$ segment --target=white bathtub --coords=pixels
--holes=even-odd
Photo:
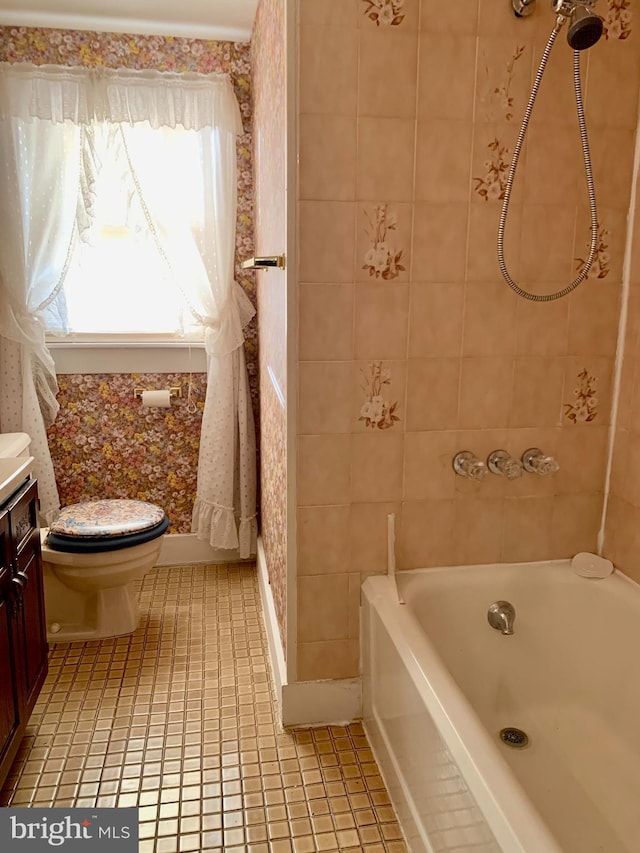
[[[482,853],[637,853],[640,849],[640,587],[617,572],[602,581],[575,576],[568,561],[511,565],[454,567],[399,573],[396,579],[407,604],[399,604],[389,577],[371,577],[363,584],[362,635],[365,725],[412,851],[448,851]],[[510,601],[516,608],[515,633],[509,637],[490,627],[486,618],[489,605],[500,598]],[[514,749],[499,741],[500,729],[512,726],[525,730],[531,740],[525,749]]]

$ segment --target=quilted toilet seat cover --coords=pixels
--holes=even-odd
[[[144,501],[124,499],[106,499],[78,503],[64,508],[50,526],[50,533],[67,537],[92,538],[100,538],[122,536],[139,533],[156,527],[162,523],[166,516],[162,507]]]

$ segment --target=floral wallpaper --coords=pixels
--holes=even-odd
[[[191,513],[195,494],[200,430],[206,385],[206,374],[193,374],[189,394],[189,374],[86,374],[62,375],[58,377],[60,412],[55,422],[47,432],[62,506],[103,497],[137,499],[157,504],[165,510],[171,521],[170,533],[188,533],[191,529]],[[145,408],[134,396],[134,389],[163,389],[180,385],[183,395],[172,400],[170,408]]]
[[[197,435],[192,429],[199,420],[199,414],[182,428],[189,437],[189,451],[176,466],[177,458],[186,448],[174,444],[152,453],[153,465],[144,483],[139,478],[139,463],[160,438],[163,430],[153,432],[151,443],[146,432],[125,426],[139,423],[138,407],[118,376],[96,382],[87,376],[61,377],[60,414],[50,436],[53,459],[63,504],[96,496],[93,478],[109,484],[113,498],[141,492],[162,497],[162,504],[172,517],[171,532],[189,532],[197,464]],[[17,27],[0,27],[0,61],[76,66],[142,69],[147,68],[163,71],[228,74],[239,102],[245,130],[237,142],[238,198],[236,233],[236,279],[256,305],[255,275],[241,269],[241,262],[254,254],[253,219],[252,110],[249,44],[184,38]],[[258,351],[256,318],[245,331],[246,360],[257,432],[259,425]],[[97,417],[96,425],[102,430],[95,446],[90,440],[88,425],[106,405],[109,412],[120,406],[128,415],[111,421],[114,429],[122,430],[107,440],[108,421]],[[71,391],[83,385],[82,405],[92,407],[85,420],[76,421],[75,410],[66,411],[67,405],[78,406]],[[69,446],[75,433],[84,449],[75,453],[69,470]],[[171,408],[177,412],[184,405],[183,401]],[[156,387],[167,387],[164,380]],[[164,429],[172,433],[169,422]]]
[[[287,550],[288,546],[287,491],[288,462],[287,457],[287,274],[281,270],[256,273],[258,292],[260,347],[261,451],[261,529],[265,558],[284,654],[287,650]],[[251,45],[252,89],[254,97],[255,238],[258,253],[271,254],[284,250],[286,165],[284,154],[286,138],[285,61],[285,37],[284,0],[259,0]]]

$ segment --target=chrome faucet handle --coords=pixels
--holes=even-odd
[[[538,474],[544,476],[556,473],[559,469],[559,463],[552,456],[546,455],[538,448],[530,448],[523,453],[522,458],[522,463],[525,471]]]
[[[462,451],[457,453],[453,460],[453,467],[456,474],[473,480],[480,481],[485,477],[488,472],[485,463],[479,459],[471,451]]]
[[[520,477],[523,472],[523,467],[521,461],[511,456],[507,451],[501,450],[495,450],[489,456],[487,462],[489,471],[495,474],[506,477],[508,479],[514,479]]]

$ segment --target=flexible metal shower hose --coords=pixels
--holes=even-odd
[[[533,294],[521,288],[511,277],[507,269],[504,257],[504,235],[511,193],[522,145],[524,141],[536,98],[551,49],[564,20],[560,15],[544,51],[525,112],[515,148],[505,187],[503,203],[498,230],[498,259],[501,272],[508,285],[521,297],[538,302],[547,302],[559,299],[570,293],[586,278],[595,258],[598,244],[598,226],[596,202],[589,147],[582,95],[580,71],[580,51],[574,50],[574,83],[579,126],[584,160],[591,218],[591,241],[589,255],[577,277],[565,288],[555,293],[543,295]]]

